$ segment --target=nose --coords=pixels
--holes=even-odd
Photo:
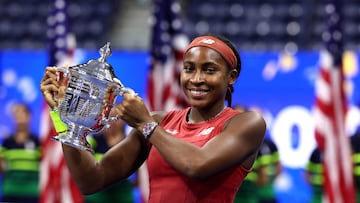
[[[201,71],[198,71],[194,72],[194,73],[191,78],[191,82],[194,83],[200,83],[204,81],[203,74],[202,75]]]

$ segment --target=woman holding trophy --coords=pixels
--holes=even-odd
[[[258,151],[263,140],[266,127],[264,120],[261,115],[255,112],[245,112],[241,113],[231,108],[231,97],[233,86],[241,72],[241,61],[238,53],[230,41],[220,36],[208,34],[194,39],[186,49],[183,61],[183,68],[180,78],[181,86],[188,100],[190,107],[174,111],[150,113],[140,96],[126,92],[122,93],[122,102],[112,108],[117,112],[118,117],[134,128],[125,139],[107,151],[101,160],[96,161],[90,152],[63,144],[63,150],[65,159],[72,176],[80,189],[85,194],[91,194],[125,179],[137,170],[145,160],[147,161],[150,187],[149,202],[170,202],[174,203],[209,202],[232,202],[242,181],[251,170]],[[50,107],[57,108],[56,94],[61,94],[61,87],[57,75],[57,68],[48,67],[40,85],[44,97]]]

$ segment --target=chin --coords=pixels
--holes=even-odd
[[[202,101],[190,100],[189,103],[190,106],[197,108],[201,108],[206,106],[207,104],[206,103]]]

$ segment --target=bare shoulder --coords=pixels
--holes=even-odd
[[[258,126],[262,126],[266,128],[265,123],[265,121],[263,117],[259,112],[253,111],[246,111],[248,112],[243,112],[236,115],[228,122],[228,125],[238,125],[239,123],[243,123],[251,126],[248,127],[254,126],[252,125]]]
[[[209,142],[208,142],[206,146],[209,146],[211,152],[215,154],[214,156],[218,156],[220,160],[228,159],[229,162],[240,163],[246,168],[249,169],[252,167],[256,157],[256,155],[263,141],[265,134],[266,128],[265,121],[261,114],[257,112],[248,111],[248,112],[239,113],[233,116],[225,125],[222,131],[219,136],[215,136],[215,138]],[[224,165],[224,162],[221,163]]]
[[[244,138],[248,137],[252,139],[256,139],[257,138],[262,140],[265,134],[266,129],[266,125],[265,121],[263,117],[259,112],[253,111],[248,111],[236,115],[229,121],[225,128],[227,128],[224,130],[232,132],[232,134],[235,134]]]

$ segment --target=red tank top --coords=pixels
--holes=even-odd
[[[239,165],[228,169],[206,179],[193,179],[186,176],[177,171],[169,165],[156,148],[152,147],[147,161],[149,173],[150,191],[149,203],[207,203],[229,203],[233,202],[237,191],[243,180],[250,171]],[[186,115],[190,108],[182,110],[170,111],[163,119],[160,124],[167,132],[180,139],[198,146],[202,146],[215,136],[221,132],[226,122],[239,112],[227,107],[220,115],[209,121],[200,123],[190,124],[186,121]]]

